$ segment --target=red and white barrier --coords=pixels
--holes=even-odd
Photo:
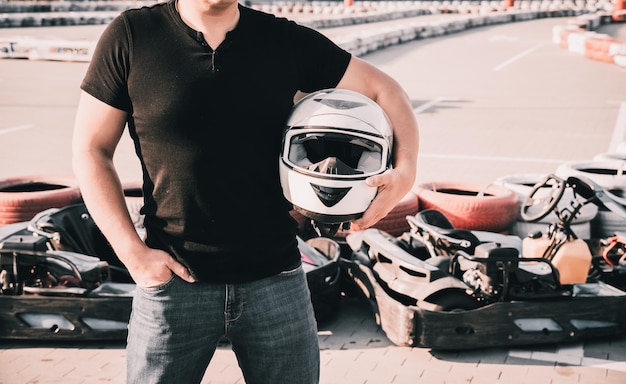
[[[606,20],[615,20],[612,12],[610,18],[601,13],[594,15],[586,15],[580,16],[572,20],[566,25],[555,26],[553,29],[553,42],[572,52],[593,60],[614,64],[624,67],[626,67],[626,42],[615,38],[606,34],[599,33],[592,31]]]
[[[49,39],[34,38],[28,37],[16,36],[14,37],[0,38],[0,58],[12,58],[36,60],[69,61],[89,62],[92,58],[96,43],[91,41],[79,40]]]
[[[545,0],[541,1],[519,0],[506,4],[504,0],[500,1],[375,1],[360,0],[350,6],[340,3],[315,1],[303,3],[285,2],[258,5],[253,7],[268,12],[283,14],[288,17],[298,14],[297,20],[302,24],[315,28],[333,27],[378,21],[399,20],[398,24],[391,27],[373,28],[335,38],[336,43],[358,56],[393,45],[416,39],[423,39],[461,31],[479,26],[528,20],[541,17],[578,16],[565,24],[554,29],[552,41],[572,51],[596,60],[610,61],[622,66],[625,60],[623,42],[611,40],[592,31],[604,22],[610,22],[613,18],[611,10],[616,8],[606,0],[583,0],[575,2],[567,0]],[[0,57],[55,60],[90,61],[95,42],[86,42],[62,40],[38,40],[14,37],[9,39],[0,39]],[[53,19],[59,25],[99,24],[108,22],[120,12],[98,12],[99,17],[96,21],[90,12],[13,13],[0,14],[0,27],[37,26],[49,25]],[[439,20],[434,20],[406,23],[400,22],[404,18],[435,13],[455,13]],[[611,0],[622,3],[626,0]]]

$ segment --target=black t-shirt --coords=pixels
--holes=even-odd
[[[346,69],[351,56],[318,32],[290,21],[241,6],[238,25],[215,50],[207,45],[202,35],[185,24],[177,13],[174,1],[124,12],[107,27],[100,40],[81,88],[101,101],[129,113],[128,127],[143,169],[147,242],[150,246],[167,250],[188,266],[199,281],[218,282],[242,282],[270,276],[296,264],[300,258],[295,239],[296,226],[289,214],[290,206],[283,196],[278,171],[282,132],[297,90],[308,92],[336,86]]]

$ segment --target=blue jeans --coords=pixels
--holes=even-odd
[[[308,384],[318,383],[320,358],[316,324],[305,275],[301,266],[296,269],[253,282],[240,284],[214,284],[200,283],[190,284],[175,276],[163,285],[155,288],[136,288],[129,328],[127,351],[127,384],[174,383],[200,383],[219,342],[222,337],[229,339],[243,373],[246,383],[257,384],[299,383]]]

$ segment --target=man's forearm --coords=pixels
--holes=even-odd
[[[117,173],[114,168],[112,160],[104,155],[91,152],[80,152],[74,154],[74,172],[79,182],[84,201],[99,228],[111,244],[118,257],[126,264],[127,258],[143,246],[143,242],[138,235],[130,217],[125,201],[121,184]]]
[[[381,93],[376,101],[386,110],[394,130],[394,141],[393,145],[394,165],[397,169],[402,169],[408,179],[406,181],[412,184],[415,180],[417,168],[416,168],[419,146],[419,132],[416,120],[413,114],[409,98],[402,89],[398,87],[390,86],[388,89]]]
[[[394,131],[394,141],[393,145],[394,159],[394,166],[403,173],[403,184],[408,183],[412,185],[416,176],[416,165],[419,147],[419,133],[418,126],[409,97],[398,82],[383,72],[359,58],[353,57],[338,87],[354,90],[368,96],[381,106],[388,116]]]

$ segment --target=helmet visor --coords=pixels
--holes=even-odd
[[[320,176],[326,175],[336,177],[363,177],[382,172],[386,167],[387,154],[380,142],[366,137],[333,132],[309,132],[293,134],[288,140],[288,153],[286,157],[291,166],[305,173],[310,173]]]

